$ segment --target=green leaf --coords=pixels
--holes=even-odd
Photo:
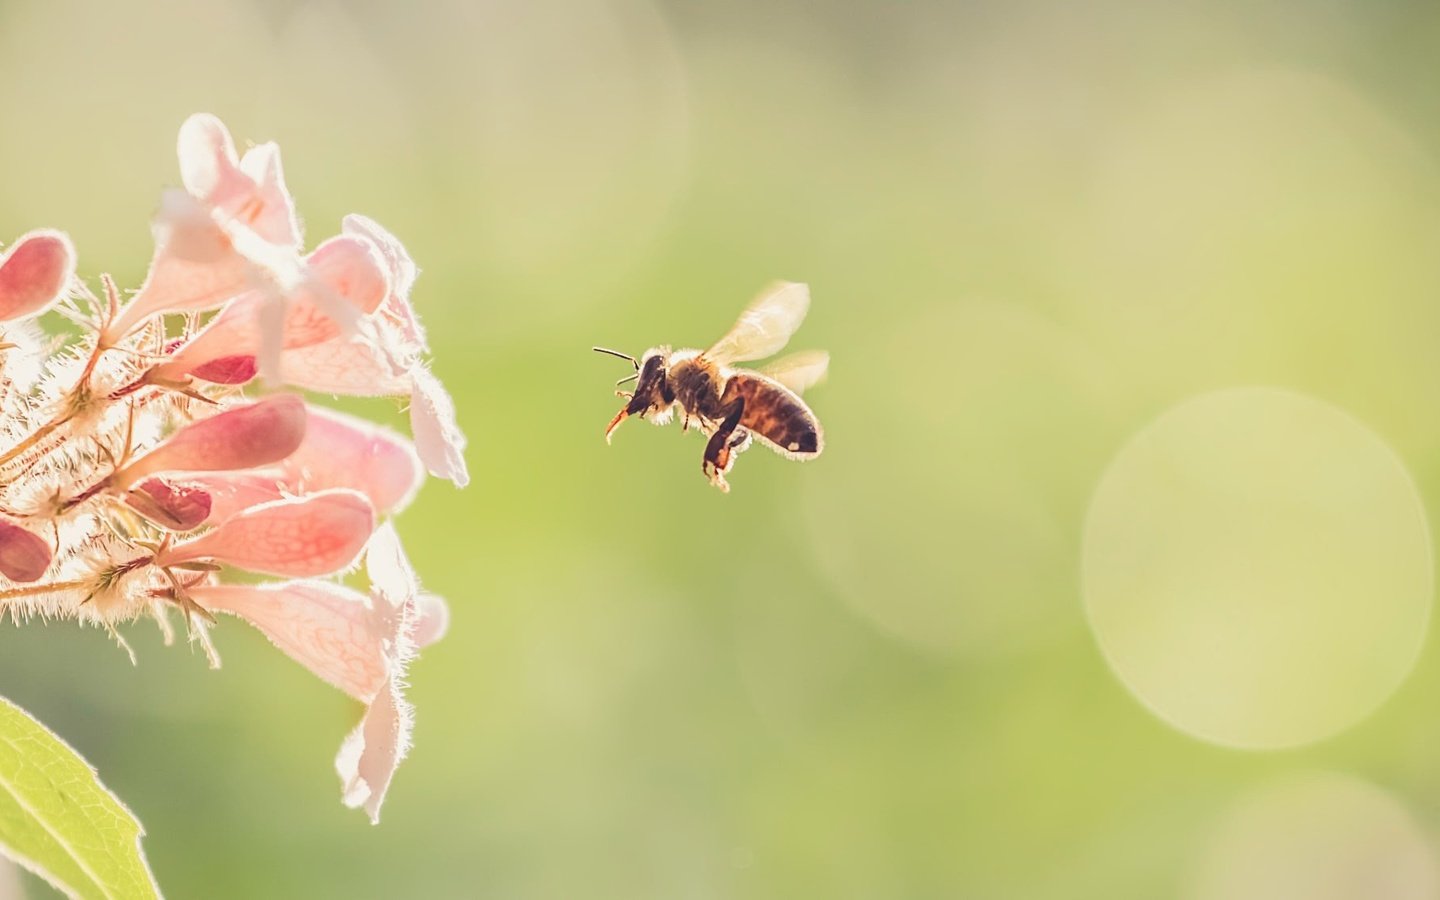
[[[71,897],[85,898],[153,898],[160,895],[138,843],[143,830],[132,814],[101,784],[94,770],[58,737],[18,707],[0,697],[0,852],[37,874]]]

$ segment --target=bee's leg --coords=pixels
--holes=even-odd
[[[738,442],[732,440],[742,415],[744,407],[744,398],[737,398],[731,407],[726,410],[724,418],[709,440],[702,461],[702,470],[713,485],[728,493],[728,486],[723,475],[728,472],[733,463],[733,449],[738,443],[742,443],[749,434],[742,434]]]

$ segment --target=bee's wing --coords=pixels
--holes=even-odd
[[[705,352],[704,356],[720,364],[760,359],[770,356],[782,349],[805,317],[810,301],[808,286],[800,283],[778,282],[768,287],[745,310],[730,331]]]
[[[829,354],[823,351],[804,351],[788,355],[761,368],[759,372],[778,382],[797,394],[803,393],[807,389],[823,381],[827,375],[829,359]]]

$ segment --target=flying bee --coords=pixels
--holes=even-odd
[[[787,458],[808,461],[823,451],[823,433],[817,418],[798,394],[825,378],[829,354],[813,350],[787,356],[758,371],[732,368],[730,364],[767,358],[782,349],[805,317],[810,302],[808,285],[784,282],[770,286],[746,308],[732,328],[707,350],[651,348],[639,359],[604,347],[592,349],[629,360],[636,372],[616,384],[636,381],[634,392],[615,392],[628,401],[605,429],[607,444],[620,423],[630,416],[648,418],[656,425],[666,425],[677,412],[686,430],[694,426],[709,438],[702,459],[702,470],[711,483],[726,493],[730,489],[724,477],[754,438]]]

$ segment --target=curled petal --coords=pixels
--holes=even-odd
[[[203,524],[211,515],[212,499],[209,493],[199,486],[187,484],[172,484],[159,478],[151,478],[142,482],[125,496],[126,504],[148,519],[170,530],[179,531],[191,530]]]
[[[417,268],[401,242],[375,221],[363,215],[353,214],[346,216],[342,223],[342,233],[366,239],[379,251],[389,273],[392,295],[408,302],[408,298],[418,273]],[[411,315],[409,325],[412,330],[409,336],[424,347],[424,336]]]
[[[419,456],[432,474],[452,481],[457,488],[468,485],[469,477],[463,453],[466,440],[457,423],[454,405],[449,395],[439,381],[425,367],[418,367],[412,372],[413,384],[411,399],[411,426]]]
[[[367,239],[377,249],[387,268],[390,280],[390,292],[382,308],[387,324],[397,331],[398,343],[405,345],[409,354],[416,357],[429,352],[425,334],[408,299],[418,273],[417,268],[401,242],[376,222],[362,215],[350,214],[343,220],[342,233]]]
[[[52,558],[52,550],[46,541],[18,524],[0,518],[0,572],[14,582],[34,582],[43,576]]]
[[[305,435],[307,414],[304,403],[298,395],[278,394],[187,425],[151,452],[130,464],[115,475],[116,486],[123,488],[148,475],[164,471],[226,471],[251,468],[279,461],[295,451]]]
[[[361,722],[343,742],[335,763],[342,784],[343,802],[350,808],[364,808],[373,824],[378,824],[379,812],[395,770],[408,751],[413,721],[413,710],[400,694],[399,686],[392,676],[371,704]]]
[[[191,597],[209,610],[226,612],[243,618],[267,636],[281,650],[327,682],[362,702],[372,702],[386,684],[389,668],[385,654],[386,643],[394,637],[377,628],[368,598],[356,591],[330,582],[300,581],[281,584],[251,585],[202,585],[190,589]]]
[[[213,560],[251,571],[289,577],[318,577],[344,570],[355,561],[375,527],[375,511],[366,497],[358,492],[340,489],[316,493],[300,498],[280,500],[247,509],[194,540],[172,546],[155,556],[155,565],[165,567],[200,560]]]
[[[424,472],[410,443],[387,429],[335,412],[315,410],[311,412],[304,438],[297,450],[284,461],[281,467],[287,474],[289,484],[296,490],[310,491],[339,487],[353,488],[367,495],[380,513],[392,512],[408,504],[423,480]]]
[[[63,293],[74,274],[76,261],[75,251],[68,237],[61,232],[50,230],[38,230],[22,235],[0,259],[0,320],[9,321],[35,315],[43,311]]]

